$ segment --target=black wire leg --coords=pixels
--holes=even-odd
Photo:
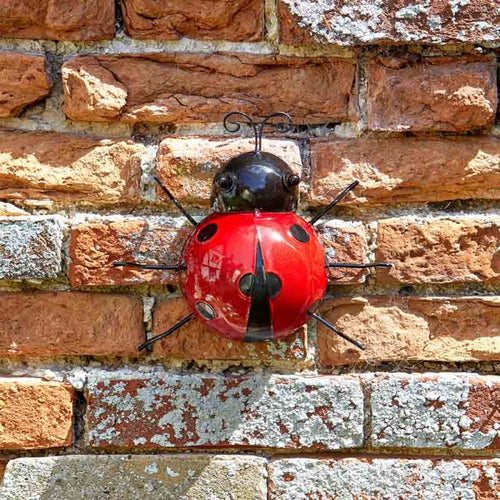
[[[309,221],[312,226],[322,217],[328,212],[336,205],[351,191],[358,185],[360,181],[356,180],[348,186],[340,193],[337,196],[331,203],[315,216]]]
[[[354,345],[361,350],[366,350],[365,346],[359,342],[351,338],[339,330],[337,329],[321,316],[315,313],[308,313],[313,317],[319,322],[332,331],[341,337]]]
[[[165,270],[178,271],[187,269],[185,265],[174,265],[152,264],[143,264],[134,262],[118,261],[113,262],[113,267],[133,267],[142,269],[153,270]]]
[[[179,210],[188,220],[194,227],[197,227],[197,223],[194,219],[184,208],[181,204],[174,196],[170,191],[162,182],[157,176],[154,176],[155,181],[159,184],[162,189],[173,203]]]
[[[328,263],[324,266],[327,268],[353,268],[357,269],[372,268],[393,268],[395,264],[391,263],[386,263],[376,262],[374,263]]]
[[[152,338],[138,346],[138,350],[140,351],[145,349],[157,341],[172,335],[174,333],[180,328],[187,323],[193,318],[194,314],[190,312],[190,314],[186,316],[168,330]]]

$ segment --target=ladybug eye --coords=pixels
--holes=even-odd
[[[281,290],[282,286],[282,282],[281,280],[276,274],[272,273],[268,273],[267,275],[267,279],[269,292],[271,298],[273,298],[277,296]]]
[[[231,189],[233,187],[234,183],[234,182],[231,176],[226,174],[223,174],[216,179],[216,182],[219,188],[226,191]]]
[[[209,320],[213,319],[215,317],[215,313],[213,309],[210,305],[205,302],[200,301],[196,304],[196,308],[200,315]]]
[[[300,178],[298,175],[292,174],[294,175],[289,176],[287,180],[287,186],[291,188],[297,186],[300,182]]]
[[[213,223],[211,223],[206,226],[200,230],[197,236],[197,240],[200,242],[204,242],[207,241],[213,237],[216,233],[218,229],[218,228],[217,224]]]
[[[241,292],[245,295],[250,296],[252,289],[254,279],[253,275],[249,273],[242,276],[239,282],[239,288]]]
[[[304,228],[297,224],[295,224],[291,226],[290,230],[293,237],[298,241],[302,243],[306,243],[308,242],[310,238],[308,233],[306,232]]]

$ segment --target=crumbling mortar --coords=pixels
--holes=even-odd
[[[268,42],[275,46],[276,46],[279,38],[279,32],[276,0],[265,0],[264,6],[265,24],[266,38]]]
[[[217,447],[204,449],[198,448],[186,448],[156,449],[126,448],[122,449],[118,448],[100,449],[74,445],[66,448],[22,450],[6,450],[0,451],[0,460],[5,461],[23,457],[41,458],[46,457],[118,455],[125,455],[133,457],[149,456],[166,457],[179,455],[200,456],[223,455],[229,457],[237,455],[252,456],[266,459],[270,462],[286,458],[292,458],[305,459],[309,458],[326,460],[331,459],[336,460],[346,458],[373,459],[424,459],[449,461],[458,459],[463,460],[490,460],[498,457],[498,453],[490,452],[486,453],[471,450],[466,453],[459,450],[431,449],[421,450],[409,449],[405,450],[395,449],[376,450],[367,448],[361,448],[345,449],[337,451],[304,450],[304,451],[274,448],[221,448]]]

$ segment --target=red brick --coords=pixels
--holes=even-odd
[[[59,203],[86,204],[90,203],[104,205],[123,203],[138,203],[140,199],[139,185],[141,173],[140,156],[145,150],[144,146],[124,140],[93,139],[77,135],[40,132],[26,132],[3,129],[0,133],[0,195],[1,199],[20,200],[52,200]]]
[[[396,266],[391,270],[377,269],[377,280],[382,284],[425,283],[457,283],[466,282],[489,283],[497,282],[500,277],[500,260],[499,256],[500,236],[500,225],[498,217],[493,216],[471,217],[447,217],[424,220],[412,219],[387,219],[379,221],[376,260],[391,262]]]
[[[363,297],[330,299],[323,306],[322,315],[339,329],[362,343],[367,347],[366,351],[361,351],[332,333],[322,326],[318,326],[318,345],[320,364],[324,366],[334,366],[358,363],[379,363],[393,361],[439,361],[448,362],[500,360],[500,297],[471,297],[443,298],[439,297],[417,298],[385,297]]]
[[[318,123],[350,120],[353,112],[350,105],[352,88],[354,83],[356,66],[353,61],[337,59],[318,59],[312,60],[280,58],[274,56],[185,54],[163,53],[144,55],[78,56],[65,63],[62,69],[66,114],[71,120],[141,122],[221,122],[224,114],[236,109],[251,115],[263,116],[278,110],[290,112],[296,123]]]
[[[307,343],[305,328],[301,329],[286,339],[279,341],[252,343],[233,341],[224,338],[214,331],[194,320],[180,329],[172,336],[154,343],[154,354],[159,357],[181,359],[218,360],[236,360],[274,362],[278,361],[299,362],[305,360],[307,354],[306,347]],[[190,312],[185,301],[179,298],[158,301],[153,311],[153,333],[158,334],[166,330]]]
[[[2,480],[5,472],[5,468],[6,468],[8,462],[6,461],[0,461],[0,483]]]
[[[367,102],[368,127],[372,130],[383,131],[443,131],[463,133],[471,130],[484,128],[493,125],[497,106],[496,62],[493,57],[483,57],[443,58],[428,58],[413,62],[408,58],[377,58],[370,61],[365,69],[368,89]]]
[[[98,222],[85,222],[72,227],[70,250],[70,280],[73,286],[127,285],[154,284],[177,284],[177,274],[172,271],[150,271],[127,267],[113,268],[114,261],[131,261],[156,264],[177,264],[180,251],[189,231],[184,224],[184,220],[165,217],[151,217],[144,219],[102,220]]]
[[[330,221],[318,222],[315,227],[324,246],[326,259],[330,263],[359,263],[368,262],[368,247],[366,230],[363,225],[355,223],[348,223],[338,220],[328,220]],[[363,283],[368,272],[368,269],[332,269],[328,270],[329,282],[337,284],[350,284]]]
[[[0,5],[0,38],[16,38],[66,40],[96,40],[113,38],[115,31],[115,9],[113,0],[73,0],[69,2],[62,0],[38,0],[34,2],[27,0],[1,0]]]
[[[75,292],[50,292],[46,293],[1,293],[0,326],[0,355],[9,357],[13,356],[100,355],[118,356],[123,355],[138,355],[137,347],[145,338],[141,299],[118,295],[81,293]]]
[[[0,440],[0,450],[52,448],[69,446],[72,442],[73,407],[74,392],[70,385],[61,383],[44,381],[31,378],[5,378],[0,378]]]
[[[278,14],[280,25],[280,41],[287,44],[304,45],[332,43],[343,45],[355,45],[393,42],[434,43],[440,44],[453,43],[472,43],[491,42],[500,38],[498,27],[500,23],[500,14],[494,3],[489,0],[473,0],[465,2],[434,0],[423,3],[409,3],[404,0],[385,0],[375,3],[370,0],[361,0],[353,3],[339,2],[319,2],[312,0],[278,0]]]
[[[290,500],[299,498],[322,499],[350,498],[363,500],[394,499],[410,499],[415,500],[452,498],[457,499],[493,500],[500,495],[498,476],[500,471],[500,460],[457,460],[386,458],[374,458],[368,454],[353,458],[321,458],[283,457],[271,462],[269,468],[269,500]],[[349,491],[349,497],[344,494]],[[356,493],[351,497],[351,491]]]
[[[197,39],[239,41],[255,41],[261,39],[264,31],[264,0],[215,0],[205,4],[200,2],[175,0],[171,2],[158,3],[147,0],[122,0],[122,9],[126,31],[132,38],[145,39],[176,40],[185,37]]]
[[[34,56],[26,54],[16,53],[0,53],[0,118],[11,117],[18,116],[27,106],[35,103],[46,97],[50,92],[51,82],[48,74],[46,57],[42,56]]]
[[[321,140],[313,141],[311,147],[312,174],[310,200],[312,204],[328,204],[334,195],[355,179],[360,180],[360,185],[341,203],[348,204],[423,203],[459,199],[500,199],[500,139],[493,137],[433,138],[338,140],[329,141]]]
[[[95,371],[89,377],[87,386],[86,443],[92,448],[125,450],[133,448],[141,450],[196,447],[201,448],[273,448],[331,450],[361,447],[363,435],[363,393],[359,380],[351,377],[283,376],[260,374],[249,376],[226,376],[204,373],[178,374],[167,372],[125,375],[111,372]]]
[[[157,174],[170,190],[183,205],[190,205],[208,206],[214,176],[231,158],[255,149],[254,139],[196,136],[194,137],[168,137],[161,142],[157,157]],[[292,141],[262,139],[262,149],[281,158],[300,176],[302,175],[302,164],[298,144]],[[165,196],[158,186],[157,191],[157,199],[171,203]]]

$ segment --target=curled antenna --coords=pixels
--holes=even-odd
[[[254,131],[255,143],[255,152],[256,154],[260,153],[262,145],[262,139],[264,128],[267,126],[271,126],[281,133],[285,133],[291,131],[294,125],[291,116],[284,112],[277,112],[267,116],[261,123],[255,123],[251,117],[245,113],[234,111],[236,112],[231,112],[225,115],[223,122],[224,128],[229,132],[233,133],[239,131],[242,125],[237,121],[229,119],[235,116],[240,116],[250,123]],[[285,122],[270,123],[270,120],[277,117],[284,117],[287,121]]]
[[[271,126],[275,128],[278,132],[283,133],[290,132],[293,128],[294,124],[292,119],[290,115],[284,112],[277,112],[268,116],[261,122],[259,126],[258,141],[256,144],[256,153],[261,151],[263,131],[266,126]],[[287,123],[282,122],[274,123],[269,123],[270,120],[278,116],[283,117],[287,120]]]
[[[249,122],[253,129],[256,145],[259,137],[257,130],[257,126],[250,116],[242,112],[234,111],[226,114],[223,121],[223,125],[226,130],[232,133],[237,132],[241,129],[241,124],[237,121],[231,120],[229,119],[235,116],[240,116]]]

